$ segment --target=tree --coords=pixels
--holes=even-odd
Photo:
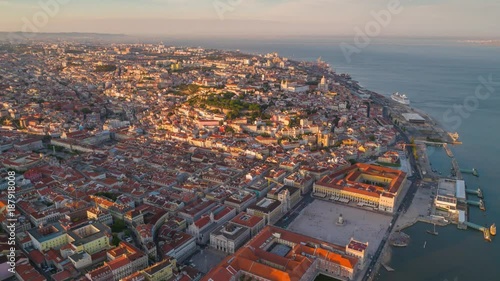
[[[117,68],[117,66],[113,65],[98,65],[100,66],[96,66],[95,71],[96,72],[112,72],[116,70]]]
[[[81,111],[83,114],[90,114],[92,111],[88,108],[82,108]]]
[[[190,84],[187,88],[187,89],[190,95],[191,94],[196,94],[198,91],[200,87],[198,85],[194,84]]]
[[[111,227],[113,233],[117,233],[121,232],[126,229],[126,227],[125,222],[121,219],[117,219],[113,224]]]
[[[118,246],[121,240],[118,238],[117,234],[113,234],[112,237],[112,245],[117,246]]]
[[[231,120],[236,118],[239,117],[240,113],[240,111],[238,110],[233,110],[231,111],[227,114],[227,118]]]
[[[225,132],[229,133],[233,133],[236,131],[230,126],[226,126],[225,128]]]
[[[12,124],[12,120],[11,118],[6,116],[7,117],[4,117],[0,118],[0,124],[7,126],[13,125]]]
[[[261,110],[260,105],[256,104],[250,104],[248,108],[248,110],[253,111],[259,111]]]
[[[42,139],[43,142],[45,143],[49,143],[52,137],[49,135],[44,135]]]
[[[336,147],[340,147],[341,146],[343,142],[340,140],[339,140],[335,142],[333,146]]]
[[[96,196],[100,196],[105,197],[113,201],[116,201],[119,195],[115,193],[107,192],[99,192],[95,193]]]

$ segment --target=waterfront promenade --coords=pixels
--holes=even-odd
[[[432,192],[431,188],[433,180],[431,179],[426,183],[422,181],[427,173],[425,170],[429,165],[422,165],[422,159],[428,163],[426,152],[424,144],[417,151],[416,160],[412,147],[406,147],[406,152],[413,171],[416,172],[409,178],[412,182],[403,198],[382,241],[369,264],[367,271],[360,280],[364,281],[373,280],[380,269],[382,263],[386,264],[390,250],[387,242],[390,235],[393,231],[399,230],[401,225],[409,225],[414,223],[422,216],[429,216],[432,204]],[[399,131],[401,137],[405,143],[411,143],[409,135],[398,126],[394,127]],[[425,192],[418,192],[424,184],[431,184],[427,189],[430,190],[430,194]],[[416,196],[415,203],[413,202]]]

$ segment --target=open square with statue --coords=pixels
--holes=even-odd
[[[340,245],[344,245],[348,244],[351,237],[358,241],[369,242],[368,250],[368,254],[373,255],[384,237],[391,221],[391,216],[368,211],[344,205],[318,200],[316,200],[305,208],[301,213],[289,226],[288,230],[315,237],[328,242]]]

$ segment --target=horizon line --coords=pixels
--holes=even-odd
[[[93,32],[66,31],[52,32],[29,32],[18,30],[20,31],[8,31],[0,30],[0,34],[29,34],[52,35],[60,35],[64,34],[73,35],[88,35],[111,36],[136,37],[155,37],[162,36],[185,39],[190,38],[194,39],[214,36],[215,34],[206,33],[202,34],[185,34],[187,35],[180,34],[158,33],[125,33]],[[353,37],[352,34],[290,34],[285,34],[282,33],[278,34],[263,34],[243,35],[221,34],[216,35],[228,39],[242,39],[246,38],[251,39],[255,39],[255,37],[268,38],[268,37],[284,39],[287,38],[319,38],[317,37],[326,38],[338,38]],[[500,36],[493,36],[489,37],[483,36],[454,36],[422,35],[416,36],[397,34],[399,35],[391,35],[377,36],[378,39],[461,39],[470,40],[474,39],[493,40],[500,40]]]

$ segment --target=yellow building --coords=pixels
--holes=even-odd
[[[247,208],[247,212],[248,214],[264,218],[266,224],[272,224],[276,222],[283,215],[282,202],[273,199],[267,198],[262,198],[261,200],[255,203]]]
[[[157,281],[168,280],[172,277],[173,277],[174,272],[173,272],[176,267],[176,260],[173,258],[168,258],[151,266],[141,271],[142,275],[149,281]]]
[[[396,199],[399,193],[399,189],[406,183],[406,173],[401,171],[384,167],[359,163],[322,178],[313,185],[313,194],[319,197],[336,200],[343,199],[354,201],[386,212],[393,212],[394,210]]]
[[[77,252],[85,251],[90,254],[92,254],[111,248],[110,241],[111,236],[104,225],[99,223],[94,223],[82,227],[68,232],[68,238],[69,242],[73,245]]]
[[[76,252],[80,252],[84,251],[91,254],[110,248],[110,239],[111,237],[109,228],[100,223],[96,223],[87,225],[74,230],[67,231],[58,223],[56,223],[45,227],[29,229],[28,233],[35,248],[41,251],[46,251],[50,249],[57,249],[69,243],[76,249]]]
[[[64,245],[68,243],[67,236],[62,226],[58,223],[44,227],[38,228],[33,228],[27,231],[33,243],[33,247],[41,251],[46,251],[52,248],[57,249]]]

